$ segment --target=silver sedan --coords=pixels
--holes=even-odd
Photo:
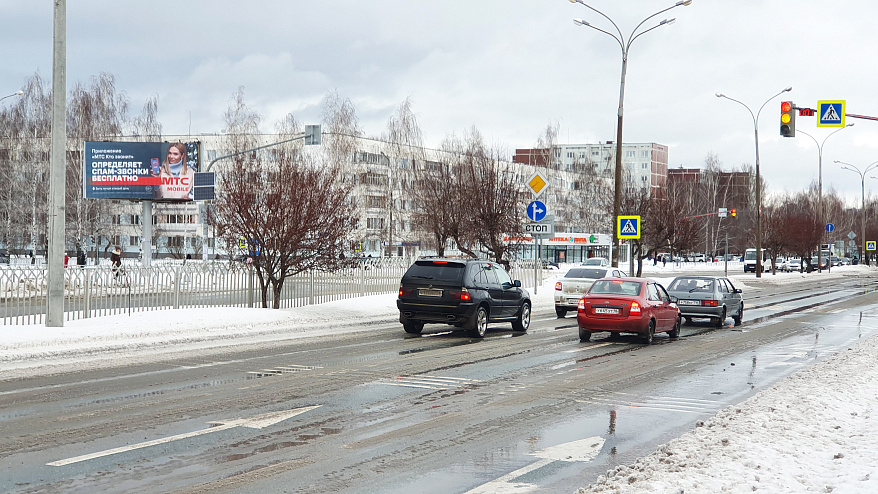
[[[729,279],[720,277],[698,276],[682,276],[674,279],[668,286],[668,293],[676,303],[686,323],[693,318],[709,318],[718,327],[722,327],[727,317],[732,316],[735,326],[741,325],[744,310],[742,294],[742,290],[734,287]]]

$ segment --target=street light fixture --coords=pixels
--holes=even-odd
[[[854,123],[849,123],[844,127],[840,128],[832,132],[824,138],[822,142],[818,142],[817,139],[806,132],[799,130],[799,133],[803,134],[811,138],[817,144],[819,156],[818,205],[818,222],[821,227],[821,241],[818,247],[818,272],[822,272],[822,250],[823,226],[824,222],[823,215],[822,192],[822,157],[823,145],[829,137],[838,132],[854,125]]]
[[[756,212],[757,220],[756,243],[756,277],[761,279],[762,267],[762,251],[761,246],[762,242],[761,227],[761,186],[758,139],[758,118],[762,110],[768,102],[784,93],[792,90],[792,87],[788,87],[765,101],[755,116],[752,111],[747,105],[740,101],[729,97],[721,93],[716,93],[716,97],[729,99],[745,107],[751,115],[754,125],[755,145],[756,163],[755,161],[756,175]]]
[[[663,20],[656,25],[638,32],[642,25],[654,17],[678,6],[689,6],[693,0],[679,0],[673,5],[657,12],[645,18],[634,28],[626,41],[618,25],[607,15],[581,0],[568,0],[572,3],[578,3],[595,12],[610,22],[615,29],[615,33],[596,27],[581,19],[574,19],[574,23],[579,26],[589,27],[610,36],[617,41],[622,51],[622,61],[620,91],[617,122],[613,214],[613,246],[611,257],[613,267],[618,267],[619,260],[618,217],[621,213],[622,169],[622,152],[623,110],[625,83],[627,68],[628,54],[632,43],[638,37],[661,26],[673,23],[676,19],[672,18]]]
[[[861,212],[861,240],[862,244],[861,259],[866,259],[866,265],[868,265],[868,259],[866,249],[866,245],[865,226],[866,222],[865,215],[865,200],[864,189],[865,175],[871,170],[878,167],[878,160],[870,164],[862,171],[854,165],[837,160],[833,162],[843,165],[841,168],[845,170],[853,171],[861,176],[862,211]]]
[[[0,98],[0,101],[2,101],[8,98],[15,96],[20,96],[24,94],[24,90],[20,90],[12,94]]]

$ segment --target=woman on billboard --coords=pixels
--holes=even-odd
[[[165,159],[158,171],[154,167],[152,171],[161,177],[161,185],[155,190],[155,197],[163,199],[182,199],[191,200],[193,196],[193,189],[195,170],[187,165],[187,146],[182,143],[174,143],[169,145]]]

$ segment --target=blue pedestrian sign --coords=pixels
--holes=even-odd
[[[541,221],[545,218],[547,213],[547,209],[546,205],[542,201],[534,200],[528,205],[527,210],[527,216],[531,221],[537,222]]]
[[[617,230],[619,239],[637,239],[641,238],[640,225],[641,216],[617,216]]]
[[[823,100],[818,102],[817,114],[818,118],[817,127],[845,127],[845,100]]]
[[[826,232],[833,232],[835,228],[833,223],[828,223],[825,228]]]

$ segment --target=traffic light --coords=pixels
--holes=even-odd
[[[733,208],[729,210],[730,216],[735,217],[736,217],[736,208]]]
[[[795,137],[795,105],[789,101],[785,101],[781,103],[781,115],[780,134],[785,137]]]

